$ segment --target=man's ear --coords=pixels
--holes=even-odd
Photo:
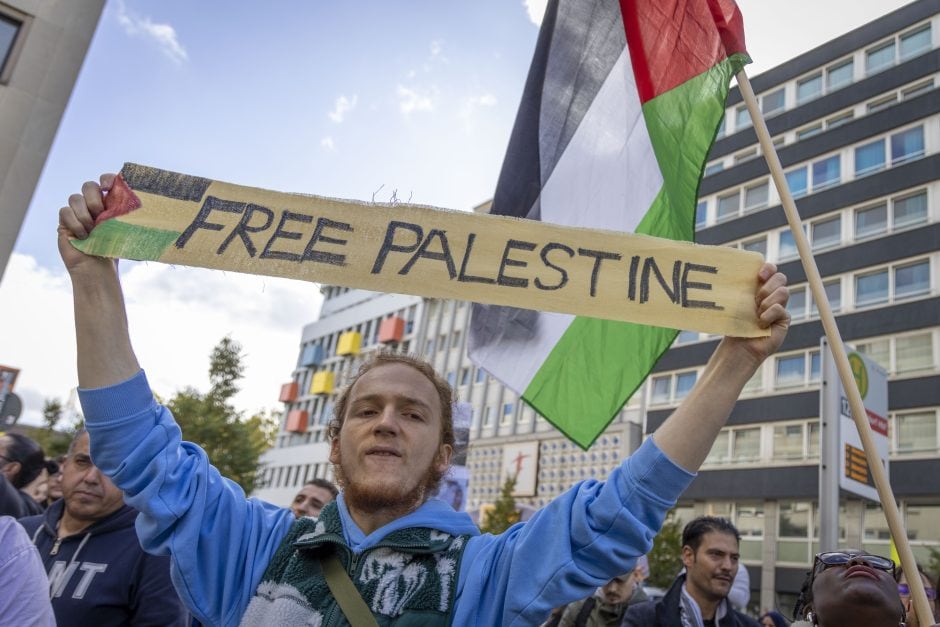
[[[335,465],[339,465],[341,457],[340,453],[339,440],[338,434],[331,439],[330,448],[329,461]]]
[[[682,561],[687,571],[688,571],[691,565],[695,563],[695,552],[690,546],[686,545],[682,547]]]
[[[11,483],[22,469],[21,463],[17,461],[9,461],[0,470],[6,477]]]
[[[439,470],[443,472],[449,468],[451,459],[453,454],[453,447],[447,443],[440,445],[436,462]]]

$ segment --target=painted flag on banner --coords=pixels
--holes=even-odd
[[[573,226],[635,232],[672,239],[693,240],[698,187],[704,164],[722,117],[731,77],[747,63],[741,14],[733,0],[550,0],[546,12],[490,212]],[[589,447],[621,409],[673,341],[678,331],[584,317],[474,304],[469,343],[471,359],[509,387],[583,449]],[[592,251],[569,251],[570,256]],[[597,254],[596,265],[606,260]]]

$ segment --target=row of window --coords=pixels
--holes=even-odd
[[[405,319],[405,336],[413,332],[417,306],[413,305],[405,309],[399,310],[391,314],[385,314],[335,332],[304,344],[298,356],[297,368],[307,366],[304,362],[311,349],[318,349],[320,354],[319,361],[335,356],[339,343],[340,337],[345,333],[351,331],[361,334],[362,340],[361,349],[377,345],[382,320],[391,316],[397,316]],[[333,289],[333,286],[329,286],[325,289]],[[350,288],[335,288],[348,290]]]
[[[930,23],[918,25],[842,59],[836,61],[821,69],[815,70],[789,83],[760,94],[759,101],[762,113],[766,117],[770,117],[828,94],[908,60],[932,49],[932,32]],[[747,128],[752,124],[744,104],[733,109],[734,132]],[[725,133],[724,123],[719,131],[719,137]]]
[[[837,112],[825,118],[795,129],[786,131],[772,138],[773,145],[777,149],[803,140],[843,125],[854,120],[889,107],[897,103],[920,95],[935,88],[935,76],[927,79],[922,79],[881,94],[867,101],[858,103],[848,108]],[[753,145],[732,155],[719,158],[707,163],[704,172],[704,176],[709,176],[730,167],[758,157],[760,154],[758,145]]]
[[[818,460],[820,455],[820,426],[818,417],[799,421],[735,427],[726,427],[721,430],[704,463],[703,468],[740,464],[810,462]],[[889,428],[890,456],[895,457],[914,455],[937,455],[940,451],[940,429],[938,423],[939,411],[934,408],[889,413]]]
[[[924,156],[926,152],[924,129],[922,124],[873,139],[853,147],[843,148],[838,152],[792,168],[785,173],[788,188],[795,199],[830,188],[849,180],[857,179],[877,172],[889,167],[894,167]],[[696,209],[696,228],[720,223],[779,203],[779,196],[775,189],[771,192],[769,178],[764,178],[699,200]]]
[[[307,481],[317,478],[332,479],[332,468],[330,463],[310,463],[287,466],[267,467],[261,471],[257,489],[267,489],[287,487],[300,487]]]
[[[910,376],[938,370],[938,334],[930,330],[913,333],[854,341],[853,346],[858,352],[867,356],[883,367],[891,376]],[[808,387],[818,383],[820,379],[820,349],[810,349],[791,353],[775,355],[772,360],[762,365],[744,387],[742,397],[772,391],[780,391],[798,387]],[[699,369],[695,369],[652,376],[649,385],[650,405],[678,404],[691,390],[699,374]]]

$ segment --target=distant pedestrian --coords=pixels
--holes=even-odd
[[[7,515],[17,518],[38,514],[43,511],[43,507],[23,490],[43,472],[45,461],[43,450],[39,444],[27,436],[17,433],[8,433],[0,437],[0,515]]]
[[[328,480],[320,478],[315,478],[305,483],[295,497],[291,505],[295,518],[306,516],[315,518],[319,516],[323,507],[335,499],[338,493],[338,488]]]
[[[761,616],[759,620],[762,627],[788,627],[790,623],[786,619],[783,615],[776,611],[769,611]]]

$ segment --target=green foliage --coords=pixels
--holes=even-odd
[[[222,475],[235,481],[249,494],[254,488],[261,454],[272,446],[278,425],[277,419],[269,412],[258,413],[247,418],[233,407],[229,400],[238,392],[238,383],[244,371],[240,344],[225,336],[214,348],[210,356],[210,390],[206,395],[191,387],[178,392],[166,403],[180,426],[184,439],[197,444],[205,450],[211,462]]]
[[[650,575],[646,581],[646,585],[668,589],[672,584],[676,576],[682,567],[681,556],[681,544],[682,532],[685,522],[677,518],[674,508],[667,515],[664,523],[660,531],[654,540],[653,547],[648,555]]]
[[[926,571],[931,574],[935,582],[937,581],[936,577],[940,577],[940,550],[933,547],[929,547],[930,554],[928,563],[924,566]]]
[[[60,432],[55,429],[63,419],[64,408],[59,400],[54,398],[44,400],[43,413],[43,426],[39,429],[35,430],[31,436],[39,443],[47,457],[54,458],[66,453],[76,428],[73,424],[67,431]]]
[[[519,513],[516,508],[515,500],[512,495],[517,481],[516,475],[510,475],[504,483],[499,497],[491,508],[487,510],[480,528],[483,533],[500,534],[514,524],[519,521]]]

